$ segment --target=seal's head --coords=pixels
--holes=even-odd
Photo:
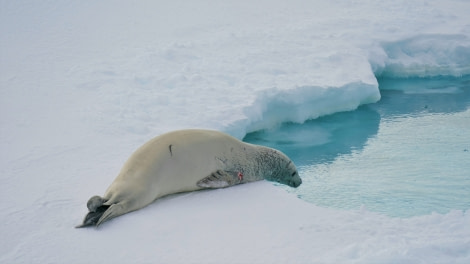
[[[277,182],[288,185],[288,186],[296,188],[301,185],[302,181],[295,166],[293,162],[289,160],[285,166],[285,168],[278,171],[277,175],[275,177]]]
[[[296,167],[294,163],[283,153],[277,150],[273,149],[270,155],[273,162],[271,165],[271,170],[268,170],[269,172],[265,177],[266,180],[274,181],[279,183],[288,185],[288,186],[296,188],[301,185],[302,181],[299,175]]]

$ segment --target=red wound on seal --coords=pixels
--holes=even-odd
[[[239,180],[242,181],[243,179],[243,174],[240,172],[238,172],[238,176],[237,174]]]

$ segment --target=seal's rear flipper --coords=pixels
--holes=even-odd
[[[104,205],[97,207],[94,212],[89,212],[85,217],[82,224],[75,227],[77,228],[81,228],[91,226],[96,226],[99,220],[104,213],[110,206],[108,205]]]
[[[95,195],[88,200],[87,204],[87,208],[88,208],[90,212],[94,212],[107,201],[107,200],[99,196]]]
[[[100,218],[99,218],[96,223],[96,227],[107,221],[113,218],[124,214],[129,212],[131,210],[127,210],[129,207],[128,202],[120,202],[116,204],[112,204],[108,206],[107,205],[107,210],[104,211]]]
[[[197,186],[204,188],[223,188],[242,183],[243,179],[243,175],[241,172],[235,171],[229,171],[217,170],[210,175],[202,179],[197,182]]]

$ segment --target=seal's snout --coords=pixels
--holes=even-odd
[[[299,178],[297,179],[292,180],[290,186],[295,188],[299,187],[302,183],[302,180]]]

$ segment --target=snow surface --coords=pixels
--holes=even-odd
[[[197,192],[166,197],[141,210],[118,218],[97,229],[73,229],[86,215],[86,202],[90,196],[103,193],[133,150],[152,137],[175,129],[195,127],[217,129],[241,138],[248,132],[277,125],[286,121],[299,122],[340,111],[352,110],[362,104],[376,102],[380,97],[376,76],[399,77],[449,75],[458,76],[470,74],[470,2],[463,0],[375,1],[371,0],[337,1],[244,1],[110,1],[6,1],[0,1],[0,200],[1,230],[0,263],[255,263],[470,263],[470,213],[459,211],[402,219],[388,217],[363,210],[345,211],[321,208],[305,202],[266,181],[221,190]]]

